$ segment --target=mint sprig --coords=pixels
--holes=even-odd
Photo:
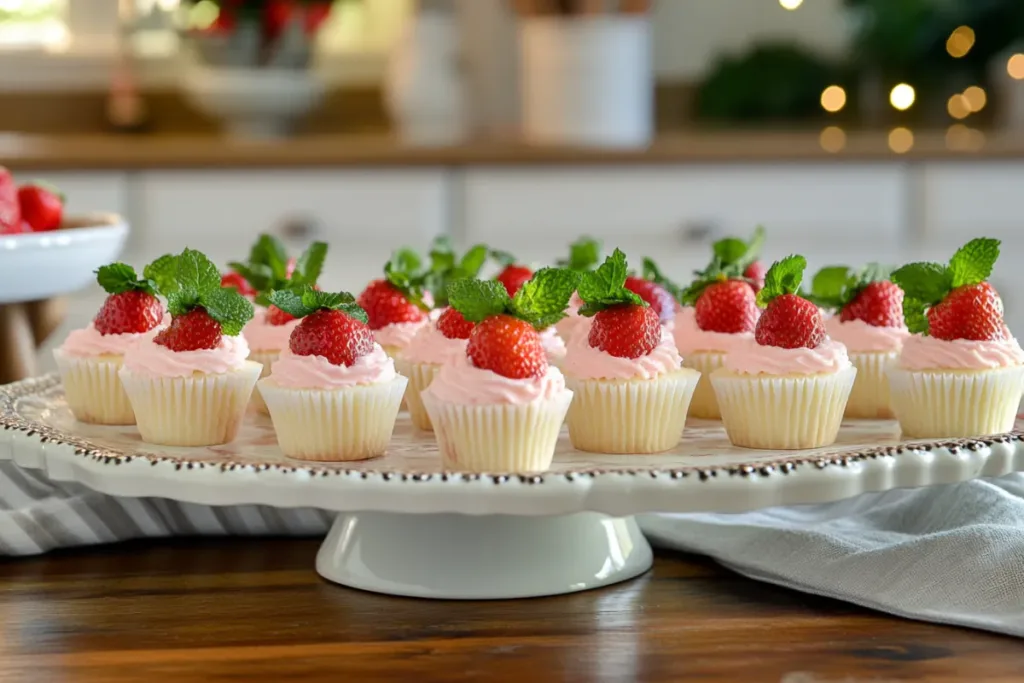
[[[695,272],[695,280],[686,288],[679,292],[677,299],[684,305],[693,306],[707,288],[713,284],[731,279],[746,280],[744,274],[747,268],[758,259],[765,240],[765,228],[758,226],[748,241],[734,237],[729,237],[716,241],[712,246],[712,259],[703,270]]]
[[[999,256],[1001,241],[990,238],[976,238],[958,249],[947,264],[931,262],[916,262],[904,265],[892,273],[892,279],[904,292],[904,316],[909,332],[925,335],[929,334],[927,310],[945,299],[947,295],[955,289],[964,286],[979,284],[988,279]]]
[[[323,242],[314,242],[298,257],[294,270],[289,277],[288,270],[288,253],[282,242],[272,235],[261,234],[251,249],[247,263],[233,262],[228,264],[231,269],[243,277],[257,292],[256,302],[264,306],[269,304],[268,294],[272,291],[289,288],[300,288],[306,285],[314,286],[322,273],[329,245]]]
[[[846,266],[829,266],[821,269],[813,278],[810,292],[806,297],[821,308],[839,311],[850,303],[871,283],[889,280],[891,268],[877,263],[871,263],[856,271]]]
[[[682,292],[682,288],[677,284],[665,276],[653,260],[645,257],[642,262],[642,268],[641,275],[643,279],[654,283],[660,286],[667,291],[675,300],[680,300]]]
[[[172,254],[164,254],[143,268],[143,277],[154,283],[155,287],[158,292],[166,297],[169,293],[177,289],[178,285],[176,279],[176,269],[177,265],[176,256]]]
[[[517,260],[515,256],[509,252],[500,250],[491,250],[490,255],[498,264],[504,267],[507,267],[515,264]]]
[[[569,258],[556,261],[557,266],[578,272],[587,272],[593,270],[601,261],[602,242],[587,236],[582,236],[571,244]]]
[[[385,263],[384,270],[385,279],[400,292],[404,295],[408,301],[424,311],[428,311],[431,307],[424,301],[425,286],[428,279],[428,272],[424,271],[422,259],[412,248],[402,247],[394,252],[389,260]]]
[[[780,296],[787,294],[802,295],[800,286],[807,263],[805,257],[798,255],[791,255],[773,264],[768,270],[765,276],[765,286],[757,293],[756,302],[759,307],[765,307],[772,301]]]
[[[369,321],[365,310],[358,305],[353,295],[347,292],[328,293],[316,290],[309,286],[298,288],[274,291],[269,296],[270,303],[295,318],[303,318],[319,310],[337,310],[365,324]]]
[[[133,267],[123,263],[117,262],[100,267],[96,272],[98,284],[109,294],[118,294],[133,291],[140,291],[152,295],[156,293],[155,283],[147,278],[139,278]]]
[[[154,273],[158,271],[165,284],[161,291],[167,299],[168,309],[172,316],[183,315],[200,306],[221,325],[222,333],[228,336],[236,336],[253,316],[253,305],[233,288],[222,288],[220,284],[221,279],[217,267],[201,252],[186,248],[182,253],[170,259],[162,257],[148,267],[144,272]]]
[[[435,307],[443,307],[448,305],[447,285],[451,282],[461,279],[477,277],[490,255],[486,245],[479,244],[472,247],[460,258],[455,251],[448,236],[439,236],[434,241],[429,253],[430,267],[426,277],[426,288],[432,293]]]
[[[535,273],[533,277],[519,289],[514,297],[509,297],[501,282],[468,278],[454,281],[448,285],[448,304],[459,311],[468,322],[479,322],[490,317],[505,314],[524,320],[538,330],[546,329],[565,317],[565,310],[573,293],[577,287],[580,278],[574,271],[558,268],[543,268]]]
[[[580,299],[584,302],[577,312],[582,316],[591,317],[600,311],[613,306],[625,304],[644,306],[648,305],[640,296],[624,287],[628,274],[628,266],[625,254],[617,248],[612,254],[606,258],[603,264],[594,271],[582,274],[577,289]]]

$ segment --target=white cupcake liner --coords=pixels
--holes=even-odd
[[[449,403],[437,400],[429,391],[422,394],[422,399],[432,421],[444,467],[448,470],[484,473],[522,473],[544,471],[550,466],[561,428],[573,397],[572,391],[567,390],[552,399],[535,401],[520,405],[499,404],[475,406]]]
[[[725,354],[714,352],[695,352],[683,358],[683,366],[700,372],[700,378],[692,399],[689,410],[689,417],[707,419],[721,419],[721,414],[716,395],[710,379],[712,373],[724,366]]]
[[[387,345],[381,345],[386,354],[393,360],[397,360],[401,356],[402,348],[397,346]],[[404,410],[409,408],[407,397],[403,397],[401,404],[401,409]]]
[[[391,439],[399,409],[408,381],[405,377],[399,375],[389,382],[332,389],[291,389],[277,386],[272,377],[260,380],[258,387],[268,407],[280,448],[288,457],[310,461],[353,461],[370,459],[384,454]]]
[[[54,353],[68,405],[77,420],[85,423],[107,425],[134,425],[136,421],[135,415],[118,373],[122,366],[123,355],[106,355],[86,358],[67,355],[58,349]]]
[[[898,357],[898,352],[850,353],[850,361],[858,370],[856,380],[846,406],[845,417],[859,419],[892,419],[894,415],[891,405],[888,372]]]
[[[897,367],[890,368],[888,376],[890,384],[892,405],[905,438],[947,438],[981,436],[1009,432],[1014,428],[1015,420],[1024,387],[1024,365],[996,369],[967,371],[950,370],[910,371]]]
[[[142,440],[151,444],[174,446],[208,446],[228,443],[236,437],[254,386],[261,372],[262,365],[247,360],[239,369],[227,373],[213,374],[196,373],[190,377],[153,377],[138,375],[125,368],[121,369],[119,375],[134,410]]]
[[[280,358],[280,352],[274,351],[249,352],[248,360],[262,364],[263,368],[260,377],[265,378],[271,374],[272,364]],[[250,401],[250,407],[261,414],[269,415],[269,412],[260,392],[253,390]]]
[[[676,446],[681,439],[689,407],[700,376],[695,370],[682,369],[651,379],[619,380],[576,379],[566,376],[566,385],[575,393],[567,417],[569,433],[573,446],[580,451],[616,454],[648,454],[664,452]]]
[[[422,430],[433,431],[432,423],[420,396],[421,392],[426,389],[436,376],[441,368],[440,364],[410,362],[400,355],[395,361],[397,371],[409,379],[408,387],[406,391],[405,400],[413,425]]]
[[[843,417],[846,404],[857,374],[856,368],[851,367],[829,374],[775,376],[769,375],[740,375],[721,368],[711,378],[727,435],[733,445],[749,448],[791,450],[824,447],[835,442]]]

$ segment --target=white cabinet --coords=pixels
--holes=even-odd
[[[322,283],[324,287],[357,289],[379,273],[391,250],[406,243],[422,249],[432,238],[446,230],[449,210],[448,183],[443,169],[382,171],[366,170],[212,171],[152,172],[141,174],[135,187],[141,219],[132,258],[141,262],[188,246],[203,251],[221,265],[231,260],[243,260],[258,233],[272,231],[296,250],[313,240],[327,241],[332,247]]]
[[[637,262],[642,255],[652,256],[681,279],[708,260],[708,243],[724,235],[747,235],[760,223],[770,231],[765,256],[769,261],[794,252],[805,253],[820,266],[824,262],[855,263],[862,260],[894,260],[900,258],[906,209],[905,169],[896,164],[819,165],[807,164],[710,165],[643,167],[485,169],[466,172],[464,180],[464,217],[467,241],[482,240],[516,253],[525,261],[549,261],[566,249],[565,245],[581,233],[603,238],[607,246],[619,245]]]

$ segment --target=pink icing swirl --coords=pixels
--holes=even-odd
[[[817,348],[799,348],[791,349],[758,345],[754,339],[749,339],[733,347],[725,357],[724,365],[726,369],[739,374],[792,375],[827,374],[835,373],[851,366],[846,347],[842,344],[827,337]]]
[[[87,327],[71,331],[60,348],[61,352],[69,356],[78,357],[93,357],[103,355],[122,355],[133,345],[146,336],[147,333],[101,334],[91,322]]]
[[[695,325],[687,334],[675,334],[677,348],[683,356],[698,352],[708,352],[727,353],[736,346],[747,342],[753,339],[753,333],[725,333],[703,330]]]
[[[552,326],[547,328],[539,333],[541,342],[549,361],[553,362],[562,360],[566,354],[566,345],[557,332],[556,328]]]
[[[840,321],[838,317],[825,318],[825,328],[828,335],[837,341],[843,343],[851,353],[864,352],[887,352],[898,351],[911,333],[904,327],[899,328],[891,327],[877,327],[861,320]]]
[[[270,377],[277,386],[290,389],[333,389],[363,385],[386,383],[394,380],[397,376],[393,361],[378,343],[371,352],[359,358],[352,366],[334,365],[323,356],[303,356],[297,355],[287,348],[283,349],[279,359],[272,364]]]
[[[433,364],[442,364],[454,355],[464,355],[468,340],[460,339],[450,339],[437,329],[432,323],[421,328],[410,343],[401,353],[402,358],[412,363]]]
[[[953,369],[964,370],[979,370],[1000,368],[1024,364],[1024,352],[1016,339],[995,341],[953,340],[948,341],[921,335],[911,335],[904,341],[899,360],[900,367],[909,370]]]
[[[299,319],[292,320],[282,325],[274,325],[267,323],[264,315],[258,320],[254,319],[245,326],[242,333],[252,351],[280,351],[288,346],[291,333],[300,323]]]
[[[429,325],[429,317],[417,322],[407,322],[390,324],[374,331],[375,341],[379,344],[383,346],[403,349],[407,347],[422,327]]]
[[[207,374],[221,374],[235,370],[243,366],[249,354],[249,347],[244,337],[223,335],[217,347],[211,349],[177,352],[155,342],[156,330],[145,335],[125,352],[123,366],[137,375],[161,377],[187,377],[196,373]]]
[[[539,400],[549,400],[567,392],[563,375],[556,367],[550,365],[545,374],[538,378],[518,379],[507,378],[496,373],[473,366],[465,353],[451,357],[442,367],[425,392],[438,401],[462,405],[525,404]]]
[[[567,316],[557,323],[555,327],[558,333],[564,340],[568,340],[578,332],[584,330],[588,330],[592,319],[579,315],[578,308],[584,304],[582,300],[575,291],[572,296],[568,307],[565,312]]]
[[[660,342],[649,354],[633,359],[616,357],[598,349],[591,347],[586,336],[578,335],[569,340],[566,358],[561,365],[568,376],[580,379],[651,379],[680,368],[682,360],[677,350],[671,334],[668,330],[662,329]]]

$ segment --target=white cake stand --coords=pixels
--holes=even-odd
[[[261,504],[284,508],[315,507],[339,513],[317,557],[317,572],[331,581],[366,590],[406,596],[458,599],[516,598],[567,593],[606,585],[637,576],[650,568],[653,554],[632,516],[656,512],[739,512],[771,506],[830,502],[867,492],[946,484],[1024,470],[1024,435],[1018,432],[984,438],[900,443],[895,422],[863,421],[845,424],[834,447],[802,452],[753,451],[730,446],[719,423],[695,420],[677,450],[656,456],[616,456],[575,453],[564,436],[550,471],[537,474],[492,473],[484,475],[442,471],[432,435],[416,432],[404,416],[400,418],[389,453],[379,460],[345,464],[306,463],[287,459],[279,452],[269,419],[252,414],[234,444],[196,449],[155,447],[141,443],[134,427],[98,427],[77,423],[67,409],[58,378],[49,376],[0,388],[0,456],[21,466],[43,470],[54,480],[76,482],[114,496],[157,497],[215,506]]]

